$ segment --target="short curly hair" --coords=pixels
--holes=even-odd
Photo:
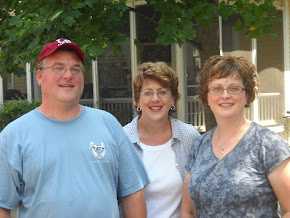
[[[138,103],[140,99],[140,92],[144,83],[147,79],[154,80],[160,83],[164,88],[168,88],[171,92],[172,95],[175,99],[175,103],[179,100],[180,96],[179,92],[178,91],[178,87],[179,81],[174,70],[168,65],[164,62],[145,62],[138,66],[137,73],[133,80],[134,98],[135,102]],[[169,113],[177,111],[176,110],[170,110]],[[138,113],[141,114],[141,112]]]
[[[200,100],[204,106],[208,106],[207,93],[208,95],[208,87],[209,83],[215,79],[225,78],[229,76],[233,76],[237,79],[241,79],[248,97],[245,107],[249,107],[250,104],[254,101],[257,96],[259,90],[258,77],[254,64],[249,61],[244,57],[235,57],[230,55],[222,56],[217,55],[211,57],[207,60],[205,62],[197,79],[198,85],[198,92]]]

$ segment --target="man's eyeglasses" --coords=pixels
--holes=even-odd
[[[80,66],[75,66],[70,68],[60,65],[53,65],[55,66],[47,67],[40,69],[41,70],[45,69],[50,68],[57,74],[61,75],[65,73],[67,69],[69,69],[71,73],[75,76],[78,76],[83,74],[84,73],[84,69]]]
[[[225,89],[228,93],[233,95],[238,94],[245,90],[246,90],[246,89],[239,86],[230,86],[226,88],[226,89],[222,87],[223,86],[214,86],[216,87],[212,87],[208,89],[209,94],[215,95],[219,95],[223,93]]]
[[[160,89],[156,91],[151,90],[147,90],[143,92],[138,93],[144,97],[144,98],[151,99],[154,94],[154,93],[158,93],[157,94],[159,98],[163,98],[167,97],[167,94],[171,92],[170,91],[166,89]]]

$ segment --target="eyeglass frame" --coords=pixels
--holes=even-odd
[[[58,66],[57,64],[49,67],[45,67],[38,70],[42,70],[47,69],[49,68],[52,69],[53,72],[59,75],[63,75],[67,70],[68,69],[69,69],[73,76],[79,76],[84,74],[84,68],[82,67],[79,68],[81,69],[80,73],[76,74],[72,72],[72,68],[76,67],[77,66],[69,67],[65,67],[63,72],[59,73],[54,70],[54,67]],[[59,66],[61,66],[60,64]],[[79,67],[78,65],[77,67]]]
[[[243,92],[244,91],[246,91],[246,89],[240,86],[230,86],[226,88],[224,88],[221,86],[217,88],[222,88],[222,92],[217,94],[218,93],[211,93],[211,89],[215,87],[209,88],[208,89],[208,93],[212,95],[219,95],[224,94],[222,93],[226,90],[228,94],[233,95],[239,94]],[[229,93],[229,88],[232,88],[230,87],[234,87],[238,88],[237,87],[241,89],[240,91],[236,93],[232,93],[231,90]]]
[[[154,90],[156,91],[150,90],[148,90],[142,93],[140,90],[139,95],[142,95],[144,98],[151,99],[154,95],[155,92],[160,99],[165,98],[168,93],[171,93],[171,91],[167,89],[160,89],[158,90]],[[162,94],[160,97],[159,93],[161,92],[164,91],[165,93],[162,97]],[[151,94],[149,96],[145,95],[146,92],[150,92]]]

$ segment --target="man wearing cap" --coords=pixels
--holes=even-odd
[[[81,49],[74,43],[66,39],[59,39],[54,42],[45,45],[39,57],[37,65],[37,80],[42,92],[42,105],[9,124],[0,134],[0,218],[10,216],[10,210],[18,206],[19,217],[32,217],[39,218],[43,217],[56,218],[77,217],[84,218],[97,217],[104,218],[119,217],[118,198],[123,200],[125,216],[130,217],[146,217],[146,209],[143,188],[149,181],[142,162],[118,121],[110,114],[104,111],[79,105],[79,100],[82,94],[84,86],[84,66],[85,56]]]

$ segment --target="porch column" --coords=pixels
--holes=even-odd
[[[223,31],[222,26],[222,18],[223,17],[219,16],[219,33],[220,39],[219,40],[220,52],[220,56],[223,56],[223,38],[222,29]]]
[[[137,73],[137,49],[134,43],[134,41],[137,37],[136,36],[136,16],[135,12],[130,11],[129,13],[130,31],[130,46],[131,64],[131,68],[132,86],[132,107],[134,115],[136,116],[137,114],[134,107],[134,99],[133,84],[133,80],[135,76]],[[131,7],[135,7],[134,5]]]
[[[92,60],[92,74],[93,90],[93,107],[95,108],[99,108],[99,94],[98,77],[98,67],[97,60]]]
[[[252,39],[252,61],[256,68],[257,70],[257,41],[256,39]],[[259,119],[258,101],[258,99],[257,97],[253,103],[253,121],[257,122]]]
[[[180,121],[186,122],[186,90],[187,84],[186,86],[187,81],[186,80],[184,60],[185,60],[184,50],[184,46],[180,47],[178,46],[180,45],[175,44],[175,58],[176,62],[175,63],[175,67],[176,73],[179,79],[179,87],[178,89],[181,96],[180,95],[180,99],[177,104],[177,119],[182,120]]]
[[[32,88],[31,83],[32,85],[31,80],[32,82],[31,73],[31,67],[30,63],[26,63],[26,77],[27,93],[27,99],[30,103],[32,100]]]
[[[289,45],[290,37],[290,29],[289,25],[290,19],[289,15],[290,7],[288,0],[285,0],[285,6],[283,12],[283,21],[284,45],[284,82],[285,92],[284,96],[285,102],[285,114],[286,116],[290,116],[290,88],[289,84],[290,80],[290,49]]]

